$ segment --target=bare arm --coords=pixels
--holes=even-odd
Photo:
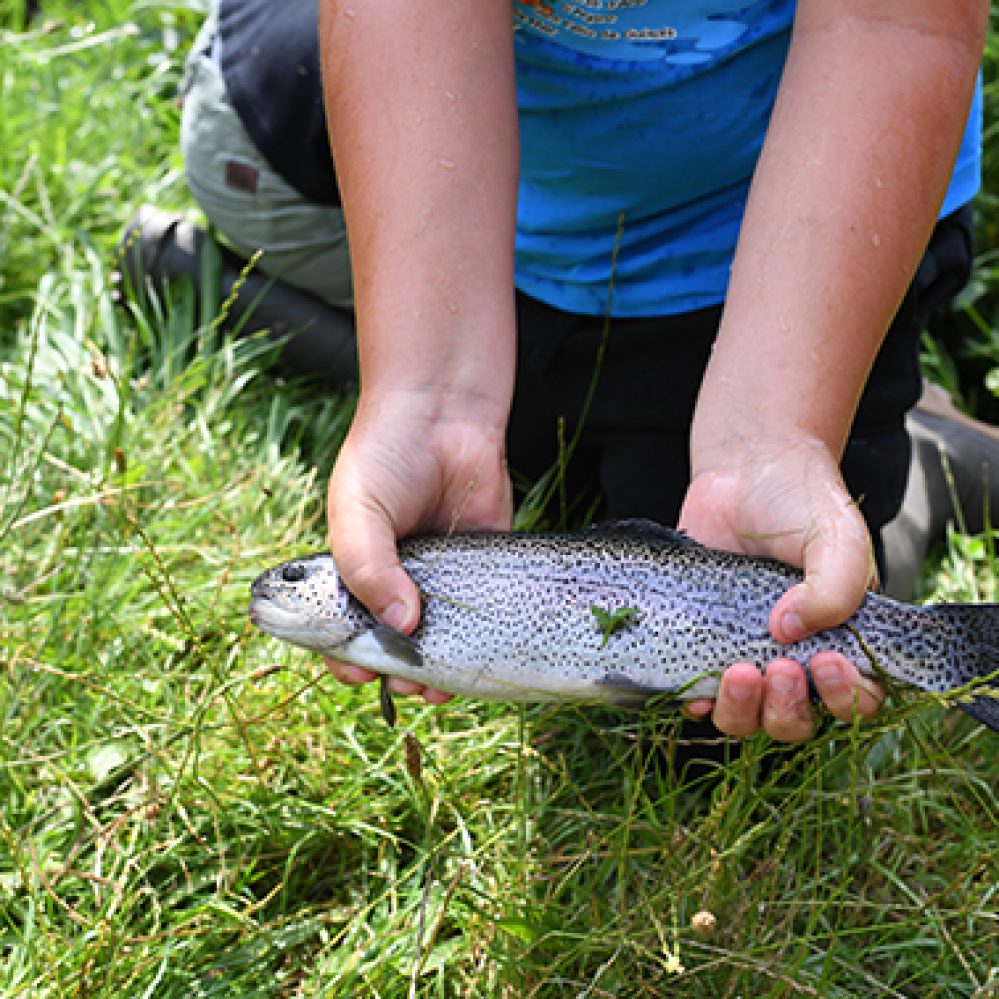
[[[982,0],[879,2],[870,0],[800,0],[791,49],[765,147],[754,178],[717,350],[704,389],[727,412],[725,436],[747,415],[757,425],[794,431],[823,441],[837,455],[842,451],[853,413],[876,350],[911,279],[937,217],[965,125],[982,49],[988,5]],[[711,426],[702,407],[695,440],[706,448],[711,444]]]
[[[471,393],[495,422],[505,417],[512,388],[513,260],[517,159],[517,130],[510,12],[504,3],[443,0],[381,0],[376,4],[322,0],[320,22],[324,83],[332,145],[351,238],[365,392],[420,388],[429,392]],[[500,368],[507,372],[503,380],[481,378]]]
[[[419,595],[397,561],[395,538],[417,530],[446,530],[454,525],[508,527],[512,505],[503,449],[513,383],[515,346],[512,272],[518,150],[510,10],[508,4],[478,0],[381,0],[377,3],[321,0],[320,39],[330,134],[351,239],[362,387],[355,420],[331,478],[329,500],[331,546],[348,585],[359,598],[391,625],[409,631],[419,618]],[[342,679],[363,679],[371,675],[335,666]]]
[[[892,2],[887,0],[800,0],[789,56],[765,146],[754,178],[717,345],[703,383],[692,432],[693,483],[684,510],[685,525],[703,540],[776,556],[805,566],[807,581],[784,596],[771,615],[771,631],[787,642],[842,620],[858,606],[870,576],[870,547],[862,519],[836,471],[860,394],[879,345],[921,257],[941,204],[965,123],[984,38],[988,4],[982,0]]]

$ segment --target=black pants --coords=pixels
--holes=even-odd
[[[612,320],[596,392],[566,475],[568,497],[590,496],[604,517],[649,517],[670,525],[676,522],[689,481],[689,433],[696,397],[721,316],[721,306],[670,317]],[[971,263],[971,209],[966,206],[938,223],[916,275],[880,349],[857,412],[841,466],[848,490],[859,499],[881,563],[880,529],[899,511],[906,484],[911,451],[903,420],[920,395],[919,344],[930,311],[951,299],[969,278]],[[563,419],[566,441],[575,433],[604,333],[605,319],[568,313],[518,294],[518,374],[508,438],[509,464],[516,480],[534,482],[558,461],[558,420]]]

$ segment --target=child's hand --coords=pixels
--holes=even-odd
[[[679,526],[700,542],[718,548],[776,558],[805,570],[805,580],[787,591],[773,609],[768,623],[775,640],[787,644],[841,623],[857,609],[872,579],[873,565],[870,541],[864,520],[846,491],[834,459],[820,442],[778,442],[758,447],[753,454],[742,455],[735,467],[704,470],[692,480],[681,515]],[[716,701],[693,701],[686,710],[696,718],[711,711],[716,727],[730,735],[747,736],[762,727],[777,741],[796,741],[808,738],[814,730],[804,669],[789,659],[779,659],[768,665],[765,676],[752,664],[735,664],[724,673]],[[827,651],[814,656],[809,666],[817,690],[832,714],[848,722],[857,712],[864,720],[874,716],[883,696],[877,684],[861,677],[855,665],[838,653]]]
[[[360,408],[338,458],[329,483],[328,502],[330,547],[346,587],[384,623],[409,634],[419,621],[420,601],[417,589],[398,561],[397,539],[422,531],[444,533],[457,528],[509,529],[513,502],[504,456],[503,430],[468,420],[448,418],[437,405],[428,408],[426,397],[397,395],[366,411]],[[389,690],[402,694],[422,693],[427,702],[442,704],[452,696],[406,680],[389,679]],[[344,683],[356,684],[376,679],[375,672],[329,659],[330,670]]]

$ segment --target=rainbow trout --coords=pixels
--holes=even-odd
[[[347,591],[329,553],[292,560],[263,573],[251,586],[250,619],[263,630],[287,642],[391,676],[404,678],[457,694],[489,700],[635,703],[668,691],[683,700],[714,696],[722,669],[739,660],[762,665],[779,656],[806,663],[812,654],[828,647],[845,653],[865,673],[941,694],[972,685],[956,698],[959,707],[980,722],[999,731],[999,679],[987,690],[982,681],[999,670],[999,604],[914,606],[869,592],[859,610],[844,624],[787,647],[774,641],[766,627],[772,605],[802,574],[782,563],[709,549],[674,531],[646,521],[625,521],[567,534],[472,533],[407,539],[399,545],[400,559],[423,596],[422,620],[412,637],[379,624]]]

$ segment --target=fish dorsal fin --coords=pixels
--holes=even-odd
[[[654,539],[680,546],[693,547],[701,547],[699,543],[684,532],[664,525],[654,520],[646,518],[627,518],[604,521],[586,527],[586,532],[599,535],[630,536],[639,539]]]

